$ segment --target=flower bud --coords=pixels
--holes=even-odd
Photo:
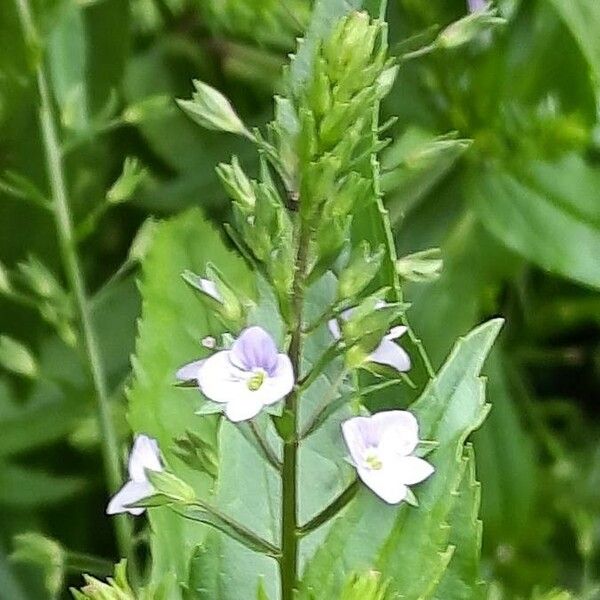
[[[381,245],[375,252],[371,253],[371,248],[368,242],[364,241],[352,252],[347,266],[340,276],[338,284],[338,300],[352,298],[362,291],[372,280],[380,269],[384,253],[384,249]]]
[[[118,204],[130,200],[136,191],[146,178],[148,174],[147,170],[143,167],[138,159],[131,157],[127,157],[124,162],[123,169],[121,174],[107,193],[107,201],[112,204]]]
[[[440,248],[432,248],[412,254],[401,258],[396,261],[396,270],[401,277],[410,281],[417,282],[429,282],[437,280],[441,274],[443,266],[443,260]]]
[[[226,97],[215,89],[199,80],[194,80],[195,91],[192,96],[192,100],[177,100],[177,103],[190,118],[198,124],[208,129],[229,132],[254,139],[252,135],[245,126]]]
[[[241,167],[238,159],[234,156],[230,165],[223,163],[219,164],[216,170],[219,177],[223,185],[229,196],[243,208],[251,209],[254,207],[256,200],[251,182]]]
[[[29,349],[19,342],[7,336],[0,336],[0,366],[16,374],[32,378],[36,376],[38,372],[38,367],[35,358],[29,350]]]
[[[195,500],[196,496],[193,488],[173,474],[167,471],[158,471],[146,468],[145,471],[147,477],[157,494],[165,499],[164,504],[176,503],[179,504],[187,504],[191,503]],[[153,506],[158,505],[153,502]]]
[[[485,10],[479,10],[472,12],[465,17],[451,24],[442,31],[436,40],[435,45],[440,48],[447,49],[455,48],[465,44],[476,38],[485,31],[493,27],[506,24],[506,19],[498,16],[497,9],[489,8]]]
[[[8,294],[12,292],[12,285],[10,279],[9,271],[1,261],[0,263],[0,294]]]

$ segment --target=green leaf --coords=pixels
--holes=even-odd
[[[482,383],[478,376],[484,360],[501,326],[500,319],[481,326],[459,341],[436,379],[431,382],[419,400],[410,407],[420,421],[420,438],[435,441],[440,445],[429,455],[437,470],[429,480],[414,490],[420,505],[418,509],[406,506],[394,507],[386,505],[366,489],[360,490],[356,498],[334,523],[321,546],[306,565],[299,598],[336,597],[349,573],[371,569],[374,565],[391,582],[390,591],[402,594],[402,598],[418,598],[429,589],[433,590],[450,558],[448,529],[445,524],[453,505],[454,496],[464,472],[461,456],[465,439],[481,422],[486,413]]]
[[[54,401],[30,402],[22,407],[15,406],[0,415],[0,427],[2,431],[0,438],[0,457],[12,455],[42,446],[61,438],[73,430],[79,420],[86,415],[81,411],[81,402],[77,399],[70,399],[66,401]]]
[[[568,27],[580,47],[583,54],[589,63],[597,84],[600,79],[600,39],[597,33],[600,28],[600,5],[594,0],[578,0],[574,2],[564,2],[560,0],[552,0],[550,2]]]
[[[65,575],[65,555],[64,550],[60,544],[54,540],[35,532],[27,532],[16,536],[14,541],[15,549],[10,558],[17,562],[23,562],[36,564],[43,569],[45,586],[51,598],[56,598],[62,589]]]
[[[86,39],[85,20],[83,16],[83,10],[75,3],[69,3],[64,11],[50,38],[48,50],[52,87],[61,111],[61,120],[65,128],[81,132],[89,127],[89,101],[86,77],[88,49],[86,45]]]
[[[478,518],[480,503],[480,486],[475,477],[475,456],[471,446],[467,446],[463,459],[466,463],[466,468],[455,498],[454,505],[447,523],[450,528],[450,537],[449,542],[454,549],[449,565],[434,595],[435,600],[445,600],[451,598],[455,600],[483,600],[485,587],[481,580],[480,565],[482,522]]]
[[[175,372],[180,366],[207,354],[199,342],[207,335],[218,336],[223,330],[218,320],[207,313],[204,305],[179,276],[186,269],[204,273],[207,262],[212,262],[232,281],[236,281],[244,295],[251,296],[248,272],[242,260],[226,249],[219,235],[205,220],[199,210],[191,210],[168,222],[157,224],[152,245],[143,263],[143,277],[141,287],[143,303],[134,360],[135,383],[129,393],[129,420],[134,431],[151,435],[157,439],[167,462],[175,474],[193,487],[199,498],[209,498],[214,484],[212,474],[195,471],[178,458],[173,440],[183,438],[190,429],[218,456],[218,418],[214,416],[196,416],[195,412],[203,403],[202,397],[197,390],[175,388]],[[152,582],[157,584],[165,572],[175,572],[179,581],[186,581],[190,555],[204,539],[206,527],[185,521],[165,507],[151,510],[153,557]],[[256,479],[251,466],[244,476]],[[217,504],[225,510],[228,506]]]
[[[483,224],[507,246],[548,271],[600,289],[600,263],[597,259],[600,254],[600,210],[597,202],[579,201],[579,186],[571,187],[554,183],[564,178],[573,178],[576,173],[587,178],[586,182],[597,178],[583,163],[572,161],[553,164],[547,163],[530,165],[533,176],[525,176],[525,169],[513,174],[496,165],[488,165],[476,175],[472,174],[467,188],[467,192]]]
[[[85,485],[83,480],[70,477],[58,477],[30,467],[25,468],[3,462],[0,466],[0,504],[21,509],[27,508],[31,509],[61,502],[81,492]]]

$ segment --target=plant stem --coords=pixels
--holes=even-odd
[[[298,576],[298,534],[297,511],[297,451],[298,447],[297,418],[297,403],[300,392],[297,386],[287,397],[285,403],[285,411],[291,420],[291,434],[284,440],[282,478],[282,520],[281,543],[282,556],[280,562],[281,600],[293,600]],[[301,366],[304,292],[304,281],[306,276],[309,230],[306,224],[299,215],[298,236],[298,244],[292,293],[293,310],[294,320],[289,351],[290,360],[297,378],[299,378]]]
[[[55,124],[56,120],[43,59],[39,55],[36,59],[35,70],[39,96],[39,116],[46,158],[46,167],[51,189],[52,207],[64,268],[71,292],[74,296],[80,322],[83,342],[97,401],[97,416],[101,433],[103,461],[109,491],[114,492],[121,484],[121,464],[116,434],[111,419],[106,379],[95,330],[92,321],[77,249],[70,209],[60,146]],[[38,39],[29,0],[15,0],[27,46],[31,50],[37,50]],[[134,568],[134,559],[131,546],[132,530],[130,523],[124,516],[115,518],[116,535],[120,553],[129,559],[130,567]]]
[[[371,155],[371,168],[373,175],[374,189],[377,206],[384,232],[386,245],[392,264],[392,274],[393,287],[397,302],[403,303],[403,294],[398,273],[396,269],[397,256],[394,238],[389,219],[388,212],[383,203],[383,195],[380,184],[380,165],[376,154]],[[428,355],[421,341],[415,333],[403,313],[401,317],[401,322],[406,327],[409,338],[417,349],[429,378],[435,378],[435,371]],[[372,123],[373,146],[376,147],[378,140],[379,118],[380,103],[378,101],[373,108]],[[387,6],[387,0],[381,0],[379,19],[384,23]],[[381,43],[387,47],[387,30]]]

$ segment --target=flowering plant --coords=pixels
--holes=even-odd
[[[464,442],[487,414],[479,371],[501,322],[486,323],[459,342],[440,373],[434,373],[426,351],[411,328],[401,286],[400,269],[382,205],[377,154],[382,147],[377,106],[392,85],[400,60],[388,56],[385,24],[363,12],[348,12],[341,7],[327,28],[317,21],[293,59],[286,77],[286,92],[275,98],[275,119],[264,132],[245,125],[224,95],[199,81],[192,100],[179,101],[180,107],[200,126],[241,135],[258,148],[259,178],[248,177],[236,157],[216,171],[232,201],[231,222],[224,227],[241,260],[228,251],[207,261],[198,242],[201,236],[215,238],[213,230],[200,230],[194,212],[163,228],[164,242],[157,236],[142,290],[146,299],[135,365],[137,377],[130,394],[130,423],[142,437],[136,438],[130,461],[130,482],[110,501],[109,512],[149,510],[153,567],[147,589],[160,590],[169,598],[270,599],[354,598],[425,597],[459,598],[459,589],[479,591],[477,493],[471,449]],[[167,242],[198,249],[183,261],[160,249]],[[377,399],[386,388],[398,394],[392,411],[379,405]],[[164,339],[158,313],[174,315],[171,339]],[[168,356],[168,366],[158,375],[150,358],[157,353]],[[428,382],[420,391],[410,375],[414,367],[424,371]],[[152,273],[159,269],[171,278],[156,288]],[[141,444],[154,450],[140,455]]]

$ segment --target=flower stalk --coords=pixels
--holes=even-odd
[[[35,72],[39,97],[39,105],[38,112],[46,158],[46,168],[51,190],[51,208],[55,223],[64,268],[71,292],[74,297],[80,323],[82,339],[96,398],[97,417],[101,433],[103,462],[108,488],[112,492],[119,488],[121,481],[121,464],[116,433],[111,420],[107,382],[96,333],[92,320],[91,312],[77,250],[77,242],[72,221],[61,149],[55,123],[56,119],[43,57],[36,57]],[[29,0],[15,0],[26,43],[31,50],[35,49],[39,39]],[[135,564],[131,546],[132,532],[131,525],[123,516],[115,520],[117,541],[121,555],[128,557],[130,568]],[[132,576],[136,572],[132,568]]]

